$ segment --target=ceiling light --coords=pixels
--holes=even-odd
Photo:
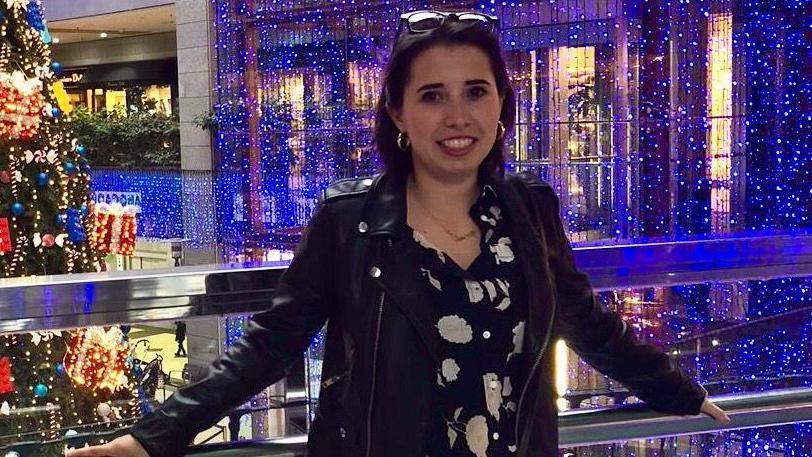
[[[103,33],[100,33],[100,37],[103,38],[107,38],[108,36],[109,35],[105,32],[101,32]]]
[[[60,43],[60,39],[57,37],[53,37],[52,40],[53,43],[56,44]]]

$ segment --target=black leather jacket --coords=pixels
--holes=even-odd
[[[436,331],[432,325],[433,311],[417,269],[401,261],[392,240],[401,233],[406,218],[405,181],[383,173],[374,179],[349,179],[332,184],[306,232],[268,310],[253,317],[243,338],[211,366],[206,379],[179,390],[158,410],[143,419],[130,431],[152,456],[179,456],[197,433],[213,425],[227,410],[244,402],[266,386],[284,377],[292,363],[301,357],[314,334],[328,321],[319,409],[310,433],[308,448],[311,457],[422,457],[429,421],[431,383],[436,377]],[[521,457],[557,455],[557,410],[555,406],[552,358],[548,343],[561,337],[590,364],[628,387],[655,409],[676,414],[697,414],[707,392],[683,374],[668,356],[638,342],[618,315],[605,311],[593,296],[587,277],[576,269],[560,217],[558,200],[551,187],[527,175],[508,175],[490,180],[515,226],[513,230],[514,249],[528,284],[528,319],[524,341],[526,358],[515,431]]]

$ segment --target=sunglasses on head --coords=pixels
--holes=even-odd
[[[438,11],[422,10],[401,14],[397,33],[398,37],[402,32],[405,29],[414,34],[421,33],[427,33],[439,28],[447,19],[452,18],[460,22],[467,22],[478,23],[492,32],[497,32],[499,21],[498,17],[476,12],[446,12]]]

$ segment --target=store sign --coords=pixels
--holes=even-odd
[[[93,200],[97,203],[104,203],[109,204],[118,203],[122,205],[132,205],[137,207],[139,213],[141,210],[142,194],[139,192],[127,192],[105,191],[96,191],[92,193]]]
[[[65,84],[75,84],[81,82],[84,78],[84,74],[82,73],[72,73],[69,75],[67,75],[61,78],[61,81]]]

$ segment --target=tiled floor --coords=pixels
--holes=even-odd
[[[129,334],[131,344],[136,345],[135,356],[147,362],[154,360],[156,356],[162,357],[162,370],[174,379],[180,379],[182,370],[188,359],[184,357],[174,357],[178,347],[175,339],[174,326],[165,327],[138,325],[140,326],[133,326]],[[217,426],[200,433],[196,439],[195,444],[215,435],[207,442],[212,443],[223,442],[228,433],[222,433],[222,427],[227,429],[228,419],[224,417]],[[168,385],[166,389],[159,389],[156,393],[157,400],[161,402],[170,396],[175,388]],[[241,428],[241,435],[245,436],[245,431]],[[188,350],[188,345],[184,341],[184,347]],[[250,433],[250,428],[246,431]]]

